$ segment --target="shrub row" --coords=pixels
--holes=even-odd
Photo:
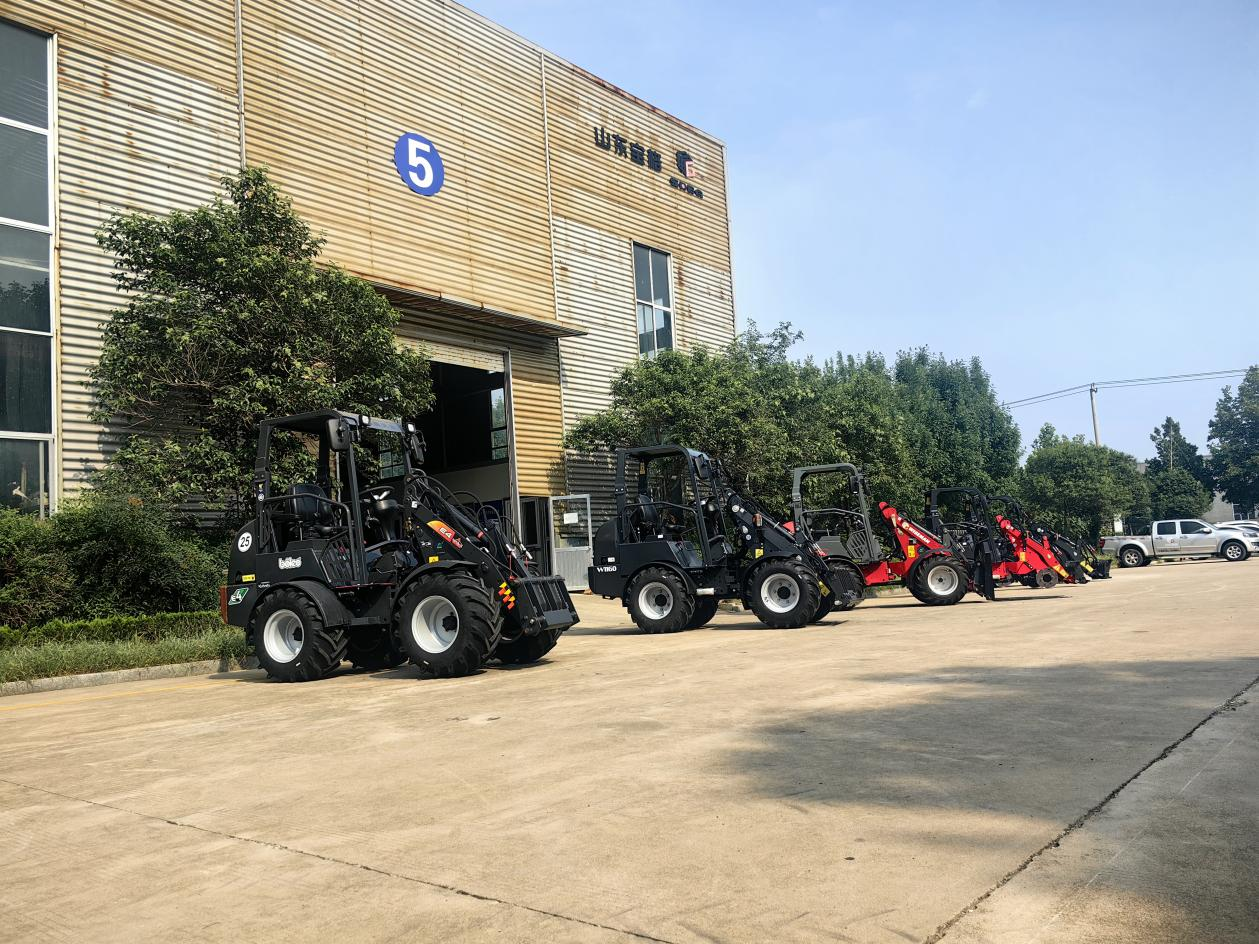
[[[223,628],[218,611],[161,613],[141,616],[127,616],[117,615],[89,620],[54,620],[41,624],[22,627],[0,626],[0,650],[23,646],[36,646],[48,643],[93,642],[105,642],[137,639],[150,642],[172,638],[185,638],[202,635]]]
[[[56,641],[34,646],[22,646],[0,650],[0,682],[21,681],[59,676],[209,660],[242,660],[246,654],[244,635],[239,629],[220,625],[216,630],[197,635],[165,637],[154,640],[135,638],[120,640]]]
[[[9,510],[0,510],[0,624],[20,628],[56,620],[82,620],[119,614],[141,614],[208,609],[216,605],[217,589],[225,570],[225,551],[191,533],[180,531],[164,511],[135,500],[115,499],[100,495],[71,504],[44,521]]]

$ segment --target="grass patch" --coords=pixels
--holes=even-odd
[[[186,637],[199,636],[222,628],[223,624],[217,611],[194,611],[149,614],[140,616],[116,615],[87,620],[54,620],[37,625],[21,627],[0,626],[0,649],[22,646],[35,646],[55,642],[88,642],[125,641],[136,639],[155,641],[171,637]]]
[[[138,636],[127,639],[52,641],[37,645],[21,645],[0,650],[0,682],[23,681],[42,678],[227,658],[240,659],[247,655],[243,631],[220,624],[216,628],[199,634],[146,639]]]

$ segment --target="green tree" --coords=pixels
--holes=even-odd
[[[568,446],[583,450],[662,443],[684,444],[723,459],[748,493],[781,512],[790,492],[789,469],[798,465],[848,461],[867,466],[876,494],[902,500],[915,490],[921,501],[921,485],[904,435],[905,421],[898,408],[895,387],[879,359],[834,361],[819,366],[811,360],[793,361],[787,352],[800,335],[785,323],[764,335],[753,325],[723,350],[664,351],[656,358],[636,361],[611,382],[612,406],[581,421],[569,434]]]
[[[1204,515],[1212,504],[1212,494],[1187,469],[1176,467],[1153,472],[1147,471],[1151,505],[1150,516],[1155,520],[1174,518],[1195,518]]]
[[[1002,487],[1017,471],[1021,446],[1019,429],[1008,412],[1002,407],[979,360],[949,361],[922,348],[898,354],[892,373],[899,392],[899,401],[908,420],[906,435],[925,481],[938,485],[955,485],[975,487],[990,493]]]
[[[1049,423],[1042,424],[1042,426],[1036,438],[1031,445],[1031,453],[1057,444],[1065,439],[1065,437],[1060,437],[1055,427]]]
[[[1148,521],[1150,505],[1149,488],[1134,458],[1119,451],[1090,444],[1081,435],[1070,439],[1059,437],[1055,443],[1044,429],[1018,478],[1019,497],[1034,518],[1050,528],[1095,542],[1101,533],[1110,531],[1115,517],[1124,518],[1130,526]]]
[[[1227,501],[1247,509],[1259,507],[1259,366],[1251,366],[1234,394],[1231,387],[1224,387],[1209,427],[1210,469]]]
[[[1150,439],[1155,445],[1156,455],[1147,462],[1147,473],[1157,474],[1172,470],[1182,470],[1188,473],[1209,493],[1214,487],[1214,481],[1205,459],[1196,445],[1188,441],[1183,434],[1179,423],[1170,416],[1151,433]]]
[[[371,413],[415,416],[430,406],[431,390],[426,359],[395,340],[398,313],[367,282],[316,261],[322,244],[262,169],[252,168],[222,180],[223,192],[208,205],[159,217],[134,212],[112,217],[97,237],[101,246],[115,256],[115,281],[130,298],[105,327],[101,358],[93,372],[97,394],[96,419],[122,431],[119,447],[98,479],[102,489],[177,503],[196,496],[212,503],[246,492],[252,473],[258,425],[263,418],[326,408],[343,408]],[[288,463],[298,466],[307,458],[295,444],[288,444]]]

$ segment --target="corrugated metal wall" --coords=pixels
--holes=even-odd
[[[305,218],[328,235],[327,254],[352,272],[378,281],[554,321],[540,63],[533,47],[458,6],[438,0],[417,0],[403,9],[384,0],[243,0],[246,137],[249,162],[269,164]],[[435,197],[424,197],[406,188],[393,164],[394,142],[404,131],[422,134],[436,145],[446,166],[445,184]]]
[[[327,258],[379,283],[473,304],[467,319],[454,319],[455,333],[512,352],[520,488],[529,495],[563,492],[562,426],[606,403],[609,376],[636,356],[630,241],[636,239],[673,253],[677,345],[719,344],[734,334],[722,148],[717,142],[527,43],[450,0],[411,0],[403,11],[387,0],[242,0],[246,142],[250,162],[269,163],[303,215],[328,236]],[[119,301],[93,234],[111,212],[125,208],[163,212],[208,201],[220,176],[236,168],[239,150],[234,2],[227,0],[0,0],[0,15],[58,35],[59,278],[63,400],[58,439],[68,494],[104,455],[103,430],[86,420],[91,401],[85,371],[98,355],[101,324]],[[425,134],[441,149],[447,172],[445,188],[433,199],[410,192],[393,168],[393,143],[404,130]],[[593,330],[588,338],[560,342],[522,330],[510,331],[476,319],[475,306]],[[663,177],[594,147],[596,125],[659,149],[665,158]],[[703,202],[667,186],[674,153],[688,149],[700,170]]]
[[[238,153],[232,0],[168,2],[157,8],[147,2],[0,3],[1,15],[57,34],[56,95],[57,250],[61,409],[58,433],[63,499],[77,493],[111,447],[104,429],[87,418],[92,403],[87,369],[98,358],[101,328],[121,299],[111,278],[112,262],[96,246],[95,233],[113,211],[136,209],[163,212],[204,202],[213,193],[219,176],[235,168]]]
[[[680,350],[724,345],[734,337],[735,325],[725,188],[724,150],[717,142],[626,97],[572,66],[546,56],[547,102],[552,169],[553,233],[557,304],[561,319],[579,323],[590,332],[586,337],[561,339],[566,427],[610,404],[610,379],[638,357],[632,246],[635,240],[672,254],[675,345]],[[591,496],[595,527],[614,512],[612,462],[609,454],[584,455],[570,452],[567,458],[567,491]],[[663,168],[659,173],[595,146],[596,127],[659,151]],[[671,188],[668,178],[679,176],[674,159],[680,149],[693,157],[700,176],[690,181],[704,189],[703,200]]]

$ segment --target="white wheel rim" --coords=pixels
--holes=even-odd
[[[445,596],[435,595],[424,598],[413,610],[411,622],[411,633],[418,646],[426,653],[437,654],[447,650],[454,644],[459,632],[459,616],[454,604]]]
[[[303,626],[300,616],[292,610],[280,609],[271,614],[266,620],[263,630],[263,645],[269,657],[277,663],[286,663],[293,661],[301,650],[304,638]]]
[[[935,595],[942,596],[947,596],[955,592],[959,584],[959,578],[955,570],[951,566],[941,565],[932,569],[928,575],[928,586]]]
[[[647,617],[653,620],[661,620],[668,616],[674,608],[674,599],[672,591],[665,583],[658,581],[652,581],[641,589],[638,600],[639,608]]]
[[[760,590],[761,602],[771,611],[782,614],[790,612],[796,608],[800,600],[800,588],[798,582],[787,574],[773,574],[762,582]]]
[[[1134,565],[1138,563],[1139,559],[1135,552],[1130,551],[1125,553],[1125,561],[1130,565]]]
[[[1239,546],[1232,544],[1225,549],[1226,556],[1231,560],[1238,560],[1241,556],[1242,550]]]

